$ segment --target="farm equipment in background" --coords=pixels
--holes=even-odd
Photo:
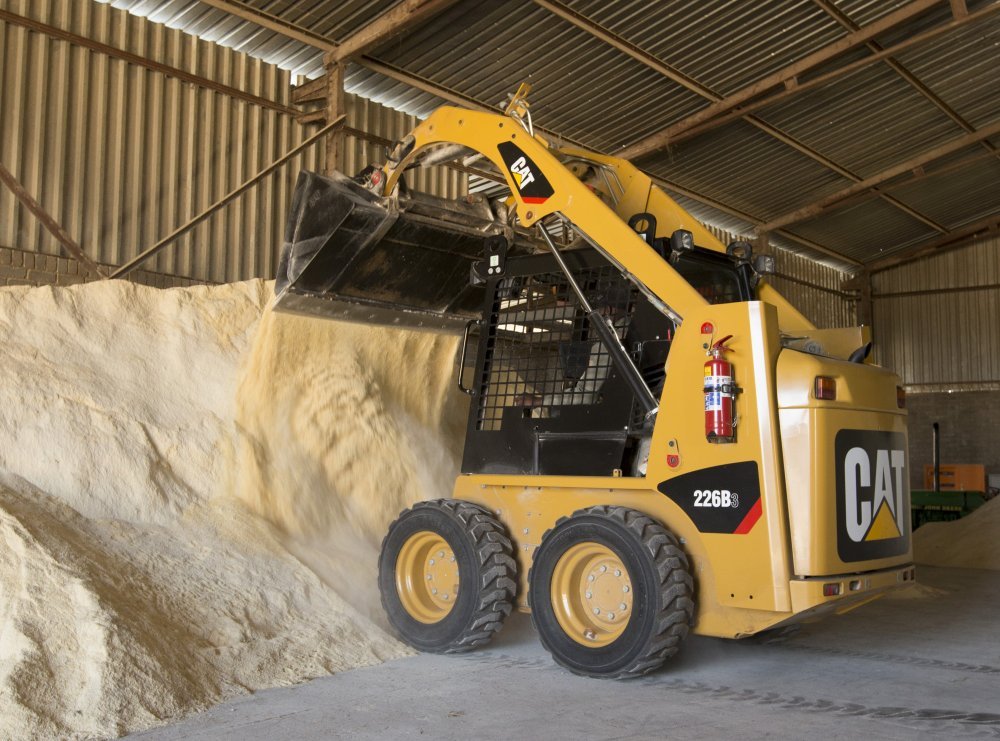
[[[977,464],[938,464],[939,453],[937,424],[934,426],[935,463],[924,466],[924,489],[911,490],[911,506],[912,528],[916,529],[925,523],[956,520],[966,516],[997,495],[997,490],[988,486],[985,466]]]

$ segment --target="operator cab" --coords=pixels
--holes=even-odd
[[[472,398],[462,473],[621,476],[644,476],[653,420],[646,418],[633,390],[596,332],[565,276],[551,253],[508,258],[503,275],[487,280],[475,364],[462,369]],[[591,308],[607,320],[658,402],[662,390],[666,363],[677,326],[635,285],[595,249],[588,247],[563,251],[561,257]],[[746,260],[695,246],[665,255],[676,270],[711,304],[752,300],[753,270]]]

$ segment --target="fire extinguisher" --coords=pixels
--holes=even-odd
[[[730,349],[723,344],[733,337],[729,335],[714,343],[709,351],[710,357],[704,366],[705,428],[707,440],[711,443],[735,443],[735,398],[738,391],[733,378],[733,365],[723,357],[723,353]]]

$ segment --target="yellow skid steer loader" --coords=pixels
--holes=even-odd
[[[818,329],[763,280],[774,264],[743,241],[725,246],[628,161],[551,143],[534,132],[522,89],[504,115],[441,107],[397,144],[385,164],[354,177],[300,174],[278,277],[276,310],[464,334],[458,384],[471,398],[462,469],[450,498],[423,502],[403,512],[384,536],[378,583],[388,619],[405,640],[422,651],[460,652],[488,642],[514,607],[529,612],[542,642],[557,662],[577,674],[626,678],[650,672],[675,653],[687,633],[738,638],[852,608],[912,581],[906,415],[899,377],[869,362],[869,329]],[[496,181],[491,192],[450,201],[408,191],[406,170],[456,160],[474,166]]]

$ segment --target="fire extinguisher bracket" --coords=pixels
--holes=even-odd
[[[737,422],[735,411],[735,396],[742,390],[735,384],[733,365],[722,355],[731,349],[724,344],[731,339],[733,335],[728,335],[712,343],[708,358],[704,367],[705,424],[706,439],[712,443],[735,443],[735,430]]]

